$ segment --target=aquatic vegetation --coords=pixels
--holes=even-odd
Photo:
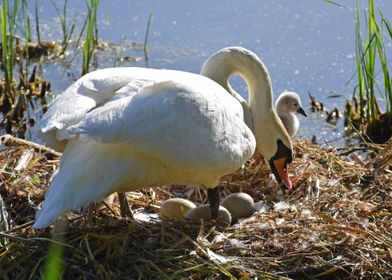
[[[14,93],[11,88],[13,81],[14,52],[13,51],[15,43],[16,17],[17,9],[18,11],[19,2],[18,0],[14,0],[13,6],[8,4],[10,3],[6,0],[2,0],[4,1],[0,7],[0,22],[2,46],[2,58],[1,60],[5,78],[4,96],[7,101],[15,99]]]
[[[34,123],[34,120],[30,113],[34,109],[35,105],[33,98],[37,97],[41,99],[50,88],[50,84],[42,79],[36,72],[36,66],[31,67],[29,60],[37,54],[35,45],[30,40],[31,36],[30,17],[27,11],[27,0],[9,2],[8,0],[3,0],[0,6],[1,49],[1,64],[4,77],[0,79],[0,90],[1,124],[7,133],[13,133],[23,137],[28,127]],[[18,35],[17,29],[25,28]],[[19,35],[23,33],[24,39]],[[18,73],[18,77],[14,76]],[[41,50],[44,47],[40,46]]]
[[[83,56],[82,71],[82,75],[83,75],[89,72],[89,68],[92,57],[93,52],[97,43],[98,37],[97,32],[98,34],[97,21],[97,11],[99,3],[99,0],[86,0],[88,11],[85,23],[82,31],[83,33],[84,28],[87,28],[85,34],[85,40],[83,44],[83,48],[82,52]]]
[[[356,5],[356,52],[357,80],[358,84],[354,91],[352,100],[346,102],[346,124],[354,127],[362,132],[367,136],[369,140],[380,143],[388,140],[392,134],[392,82],[390,74],[389,58],[386,49],[386,45],[392,42],[392,26],[390,22],[379,9],[376,14],[374,0],[368,0],[368,8],[364,12],[364,16],[366,27],[366,33],[364,37],[361,32],[361,17],[359,5],[357,0]],[[379,107],[382,102],[384,105],[384,111]]]
[[[18,0],[13,1],[15,2],[11,6],[7,0],[3,0],[2,4],[0,7],[0,17],[1,39],[2,40],[1,45],[2,49],[1,56],[2,69],[4,73],[4,82],[2,85],[0,94],[1,98],[1,107],[4,119],[3,120],[7,133],[11,131],[12,115],[13,104],[15,103],[16,99],[15,87],[13,74],[14,60],[14,53],[16,22],[16,16],[19,4]]]
[[[153,15],[153,12],[150,12],[148,19],[146,30],[144,41],[143,50],[146,54],[147,52],[147,46],[149,34],[151,23]]]
[[[146,64],[148,67],[148,49],[147,47],[149,34],[151,23],[153,15],[153,12],[150,12],[146,28],[145,36],[144,41],[143,50],[145,58]]]
[[[68,29],[67,16],[67,0],[64,0],[63,8],[62,11],[61,11],[56,2],[57,1],[51,0],[52,4],[55,9],[56,13],[60,20],[61,28],[63,37],[62,39],[61,46],[62,44],[62,49],[60,54],[64,54],[68,46],[68,44],[75,28],[75,24],[73,23]]]

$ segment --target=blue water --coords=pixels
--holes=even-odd
[[[197,1],[170,0],[162,1],[147,0],[143,1],[101,0],[99,11],[99,38],[115,45],[112,49],[97,52],[97,63],[99,68],[115,66],[143,66],[178,69],[193,72],[199,72],[203,61],[211,54],[222,47],[237,45],[245,47],[257,53],[266,64],[270,72],[276,97],[283,90],[297,91],[301,96],[305,110],[309,110],[308,92],[326,104],[327,109],[339,108],[343,110],[344,98],[327,98],[331,95],[351,96],[356,81],[348,83],[355,71],[355,33],[354,29],[355,9],[355,1],[339,1],[349,7],[340,7],[321,0],[281,0],[209,1],[205,0]],[[45,77],[52,81],[52,88],[55,93],[62,91],[76,78],[80,77],[81,65],[80,57],[71,52],[65,61],[45,63]],[[298,137],[310,137],[315,134],[321,140],[337,140],[341,142],[343,131],[342,120],[335,126],[326,123],[324,114],[311,114],[308,118],[300,117],[301,127]],[[50,0],[39,0],[43,38],[58,40],[62,38],[59,20]],[[87,10],[85,1],[69,0],[68,24],[76,24],[75,36],[79,34]],[[153,15],[148,44],[148,62],[145,61],[143,52],[134,50],[132,45],[143,45],[148,18],[151,11]],[[386,17],[392,16],[392,1],[375,1]],[[244,83],[236,77],[233,81],[234,86],[243,96],[247,95]],[[390,54],[392,47],[390,43],[387,47]],[[368,1],[360,1],[363,6]]]

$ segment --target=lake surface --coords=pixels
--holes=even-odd
[[[287,0],[275,1],[271,0],[221,1],[193,1],[173,0],[159,1],[147,0],[143,1],[101,0],[99,10],[99,38],[114,44],[113,49],[97,52],[97,68],[116,66],[147,66],[157,68],[170,68],[199,73],[202,64],[207,57],[218,49],[228,46],[237,45],[245,47],[257,53],[268,67],[273,83],[275,99],[283,90],[291,90],[299,93],[306,111],[310,112],[308,91],[326,105],[327,109],[339,108],[343,111],[344,97],[330,99],[329,96],[339,94],[350,98],[356,81],[348,83],[355,71],[355,32],[354,28],[355,12],[355,1],[340,1],[349,7],[340,7],[321,0],[305,0],[297,1]],[[56,93],[62,91],[81,74],[81,58],[71,52],[65,61],[45,63],[44,77],[52,82],[52,90]],[[310,137],[315,134],[320,141],[338,139],[337,143],[342,143],[343,120],[339,121],[336,127],[325,122],[325,115],[309,114],[308,119],[300,116],[301,126],[298,137]],[[44,40],[61,40],[61,30],[58,17],[50,0],[39,0],[42,36]],[[79,34],[87,9],[84,1],[73,0],[68,2],[68,24],[76,23],[75,36]],[[133,45],[143,45],[148,17],[152,11],[153,15],[148,42],[148,62],[145,61],[143,52],[135,50]],[[392,1],[376,1],[386,17],[392,16]],[[243,96],[247,96],[245,85],[240,79],[234,78],[232,82],[234,86]],[[390,54],[392,47],[389,43],[388,50]],[[362,1],[361,5],[366,5],[366,1]]]

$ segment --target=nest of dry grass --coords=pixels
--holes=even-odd
[[[259,156],[254,157],[244,169],[222,179],[220,184],[222,196],[239,191],[247,192],[262,205],[260,211],[223,231],[218,231],[210,225],[161,221],[157,215],[161,201],[171,197],[184,197],[199,203],[206,203],[206,196],[204,192],[189,186],[168,186],[128,193],[128,199],[133,209],[139,212],[134,221],[120,217],[118,201],[97,211],[94,220],[87,225],[84,213],[70,213],[66,223],[60,222],[54,227],[41,231],[31,229],[35,211],[42,199],[58,163],[58,154],[53,151],[31,143],[8,137],[3,137],[0,155],[1,230],[0,235],[0,279],[42,279],[48,269],[60,263],[58,272],[63,279],[227,279],[350,279],[392,279],[392,170],[392,142],[388,145],[360,145],[339,150],[335,148],[303,142],[295,142],[296,158],[291,166],[295,190],[291,193],[283,193],[269,176],[269,171]],[[365,153],[358,157],[358,150]]]

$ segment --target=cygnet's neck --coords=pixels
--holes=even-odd
[[[277,112],[286,130],[290,136],[291,137],[292,137],[297,133],[299,126],[299,121],[296,115],[292,112],[283,111],[279,111]]]

